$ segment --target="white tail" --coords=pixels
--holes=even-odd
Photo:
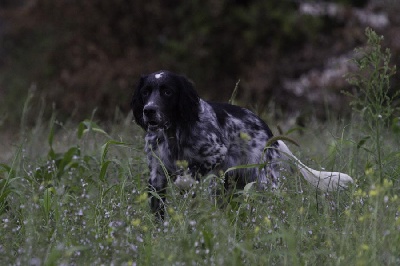
[[[321,190],[332,191],[346,189],[349,183],[353,183],[353,179],[349,175],[342,173],[338,172],[334,172],[318,171],[310,168],[303,164],[299,159],[294,156],[283,141],[278,140],[278,148],[281,152],[282,159],[290,160],[293,161],[305,179],[311,184],[317,188]]]

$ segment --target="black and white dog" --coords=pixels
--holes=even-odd
[[[178,184],[182,173],[188,171],[193,178],[198,179],[213,173],[217,177],[221,172],[231,167],[242,165],[263,164],[265,167],[243,168],[228,172],[225,177],[234,180],[237,188],[243,188],[248,182],[256,182],[259,189],[272,188],[278,186],[281,161],[290,160],[295,164],[306,180],[314,186],[322,190],[334,190],[346,188],[348,184],[353,182],[352,178],[346,174],[337,172],[316,171],[304,165],[291,153],[283,141],[277,140],[268,147],[266,145],[273,135],[267,124],[249,110],[234,105],[208,102],[200,99],[191,82],[185,77],[166,71],[160,71],[141,78],[132,99],[131,105],[135,120],[147,133],[145,139],[146,144],[145,148],[150,174],[149,189],[158,193],[160,197],[151,197],[150,202],[152,211],[164,218],[164,203],[168,176]],[[182,164],[176,164],[181,161],[186,162],[187,169],[182,169]]]

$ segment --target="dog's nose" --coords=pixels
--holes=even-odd
[[[148,117],[151,117],[155,115],[156,111],[156,107],[154,106],[145,106],[143,110],[144,115]]]

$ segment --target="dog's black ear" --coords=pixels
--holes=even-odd
[[[183,76],[179,76],[180,81],[181,85],[179,93],[179,100],[178,107],[180,116],[182,121],[190,124],[195,122],[199,120],[199,111],[200,99],[194,87],[193,83]]]
[[[143,113],[144,103],[140,93],[143,86],[144,82],[147,77],[148,76],[141,76],[136,89],[134,92],[131,102],[131,107],[136,123],[146,130],[146,128],[143,119]]]

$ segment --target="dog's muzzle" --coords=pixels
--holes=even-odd
[[[148,130],[150,131],[154,131],[159,130],[168,129],[169,125],[168,121],[165,121],[162,116],[158,111],[157,107],[153,106],[145,106],[143,110],[143,118]]]

